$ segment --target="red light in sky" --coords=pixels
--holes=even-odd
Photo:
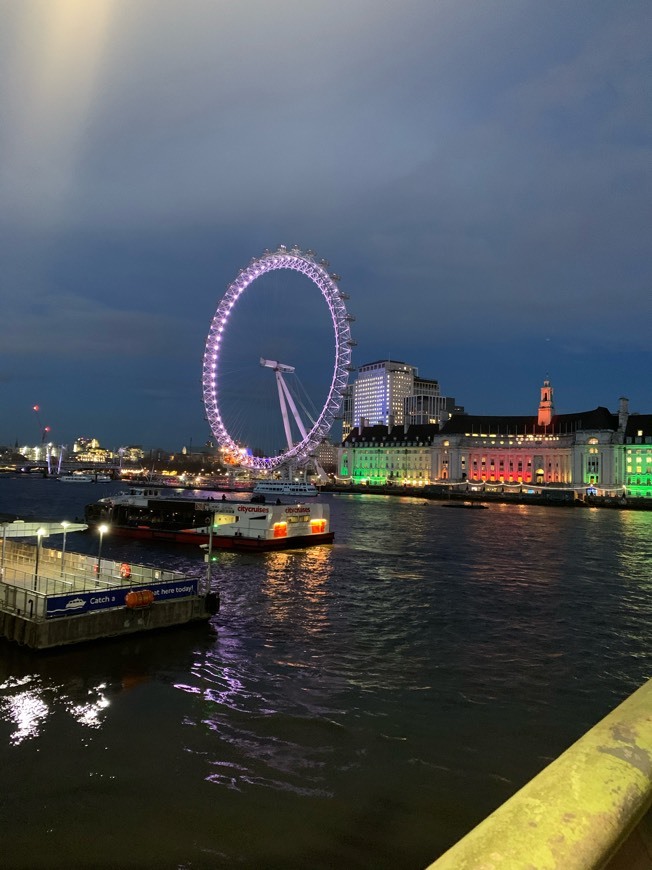
[[[40,408],[38,405],[36,405],[32,407],[35,412],[37,412],[41,409]]]

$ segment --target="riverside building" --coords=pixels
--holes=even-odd
[[[388,425],[392,419],[396,424],[403,424],[404,420],[403,400],[413,394],[414,380],[417,371],[415,367],[399,361],[383,360],[362,365],[358,370],[358,376],[352,385],[353,407],[353,427],[359,427],[361,423],[371,425]]]
[[[407,424],[434,424],[446,421],[455,411],[464,412],[456,407],[454,398],[441,396],[438,381],[419,377],[417,368],[404,362],[392,360],[380,360],[360,366],[358,376],[348,387],[343,406],[343,437],[346,438],[353,428],[381,425],[390,427]]]
[[[353,430],[345,440],[339,452],[340,478],[356,484],[409,486],[425,486],[433,481],[432,465],[435,441],[440,428],[435,424],[397,426],[378,425]]]
[[[652,497],[652,415],[631,415],[627,421],[625,431],[624,458],[624,487],[628,495],[639,497]]]
[[[538,413],[531,416],[511,416],[455,414],[441,425],[431,424],[392,426],[364,426],[353,429],[339,450],[339,473],[341,478],[369,485],[422,485],[435,484],[497,487],[546,486],[574,489],[599,495],[652,497],[652,415],[629,415],[628,399],[621,398],[617,415],[602,406],[582,413],[555,414],[553,386],[547,378],[541,387]]]

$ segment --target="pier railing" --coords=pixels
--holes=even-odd
[[[5,541],[0,563],[0,609],[33,619],[45,619],[48,615],[48,599],[57,596],[66,596],[88,593],[101,593],[113,590],[150,587],[154,590],[166,584],[187,582],[187,577],[182,573],[153,567],[103,559],[98,563],[97,557],[39,547],[21,542]]]

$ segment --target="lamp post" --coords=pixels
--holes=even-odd
[[[4,579],[5,556],[6,544],[7,528],[8,522],[3,522],[2,525],[3,529],[2,546],[2,554],[0,566],[0,580]]]
[[[67,527],[71,524],[67,521],[62,521],[61,525],[63,528],[63,539],[61,561],[61,575],[63,578],[64,572],[64,567],[66,547],[66,539]]]
[[[46,531],[46,530],[40,527],[37,531],[37,544],[35,561],[34,590],[37,590],[38,586],[38,578],[41,544],[42,538]]]
[[[0,579],[4,579],[5,556],[6,550],[7,524],[8,526],[9,522],[3,522],[2,525],[3,529],[2,546],[2,554],[0,568]]]
[[[207,591],[210,592],[211,580],[212,555],[213,531],[214,515],[211,515],[209,533],[209,537],[207,563],[206,575]]]
[[[102,551],[103,535],[107,532],[109,527],[105,524],[101,524],[98,528],[99,535],[98,558],[96,570],[98,581],[100,576],[101,556]]]

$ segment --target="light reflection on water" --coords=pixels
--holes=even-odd
[[[14,725],[15,729],[9,736],[9,740],[14,746],[28,739],[33,739],[39,736],[47,721],[57,707],[65,710],[81,725],[92,728],[99,728],[102,723],[102,713],[110,703],[103,691],[106,686],[100,685],[92,689],[83,690],[88,699],[75,701],[69,696],[62,693],[60,687],[53,685],[44,686],[36,675],[18,681],[6,680],[0,687],[0,714],[3,720]],[[31,687],[20,691],[13,691],[18,685]]]
[[[213,571],[224,604],[210,625],[37,656],[10,646],[0,666],[0,734],[4,738],[1,762],[17,799],[12,810],[0,809],[9,855],[47,868],[53,845],[71,866],[206,867],[241,866],[414,867],[426,864],[650,676],[649,624],[652,614],[650,552],[652,514],[494,506],[485,511],[454,510],[413,499],[345,496],[331,499],[335,545],[259,556],[223,553]],[[197,573],[205,571],[200,552],[183,548],[174,552],[108,538],[105,554]],[[120,840],[96,830],[98,815],[110,816],[123,832]],[[71,843],[71,819],[95,831],[94,839]],[[85,535],[69,545],[91,553],[97,542]]]
[[[2,699],[2,708],[3,716],[14,724],[15,730],[9,736],[10,742],[15,745],[30,737],[34,737],[38,735],[41,726],[49,714],[49,707],[36,691],[22,691]]]

